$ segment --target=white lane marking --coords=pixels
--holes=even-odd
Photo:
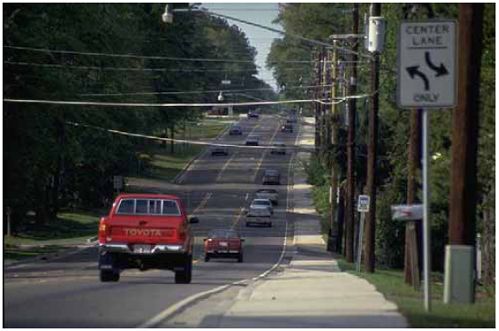
[[[237,152],[234,152],[230,158],[225,163],[216,179],[216,182],[220,181],[222,177],[224,172],[227,168],[231,162],[235,157],[237,154]]]
[[[156,326],[163,321],[169,318],[185,307],[196,301],[217,293],[221,292],[230,287],[236,285],[247,283],[251,280],[255,281],[266,276],[280,265],[286,251],[288,231],[288,220],[286,216],[285,230],[285,234],[282,251],[279,260],[271,268],[259,275],[250,279],[246,279],[231,283],[206,291],[190,296],[171,306],[145,322],[136,327],[139,328],[148,328]],[[286,205],[289,209],[289,184]],[[288,167],[288,174],[290,170],[294,156],[290,160],[290,164]]]

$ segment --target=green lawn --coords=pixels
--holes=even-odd
[[[217,137],[218,135],[234,121],[230,120],[212,119],[205,119],[197,124],[186,125],[185,133],[182,126],[179,131],[176,135],[178,139],[196,140],[203,139],[209,139]]]
[[[57,219],[51,221],[44,225],[38,225],[27,220],[25,228],[14,236],[4,236],[4,258],[9,259],[21,259],[36,256],[42,254],[55,252],[71,245],[84,244],[87,239],[97,235],[99,217],[105,213],[82,211],[76,211],[74,212],[63,212],[59,213]]]
[[[66,248],[65,246],[55,245],[44,246],[30,247],[20,247],[16,246],[6,245],[4,249],[4,259],[11,260],[22,260],[28,258],[32,258],[44,254],[55,253]]]
[[[442,275],[438,273],[432,274],[432,313],[427,313],[424,308],[422,290],[418,291],[415,290],[404,282],[403,271],[391,269],[377,269],[375,273],[370,274],[361,272],[362,273],[356,273],[354,264],[348,263],[343,258],[338,258],[338,262],[341,269],[366,279],[377,288],[377,290],[384,294],[387,299],[396,303],[400,311],[407,319],[411,327],[438,327],[442,328],[459,327],[464,327],[473,328],[482,327],[495,328],[495,296],[487,294],[486,289],[480,286],[477,289],[477,294],[476,303],[471,305],[461,304],[444,304],[442,300],[443,296],[443,290]]]
[[[183,143],[176,143],[174,147],[174,153],[171,153],[170,142],[165,145],[149,145],[140,156],[144,162],[145,166],[140,170],[139,177],[152,178],[167,181],[172,181],[191,159],[197,155],[208,146],[204,145],[199,145]],[[176,139],[197,140],[203,140],[215,138],[233,122],[232,120],[206,119],[196,125],[192,125],[185,130],[185,136],[182,130],[176,133]]]

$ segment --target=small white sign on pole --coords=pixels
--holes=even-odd
[[[358,198],[357,212],[365,213],[369,212],[369,208],[370,198],[368,195],[359,195]]]
[[[119,190],[121,190],[123,187],[123,176],[114,176],[113,179],[113,185],[114,189]]]

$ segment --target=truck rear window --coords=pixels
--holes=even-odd
[[[119,205],[116,213],[119,214],[135,215],[133,214],[142,215],[158,215],[181,216],[179,206],[175,200],[153,199],[122,199]]]

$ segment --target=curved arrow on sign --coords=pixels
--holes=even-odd
[[[413,80],[416,75],[420,77],[423,81],[425,86],[425,91],[428,91],[429,89],[429,83],[428,79],[424,73],[420,71],[419,70],[419,66],[417,65],[418,66],[407,67],[406,69],[409,74]]]
[[[448,72],[446,68],[442,62],[439,67],[433,64],[430,58],[430,52],[426,51],[425,54],[425,59],[427,64],[432,70],[436,72],[435,77],[443,76],[448,74]]]

